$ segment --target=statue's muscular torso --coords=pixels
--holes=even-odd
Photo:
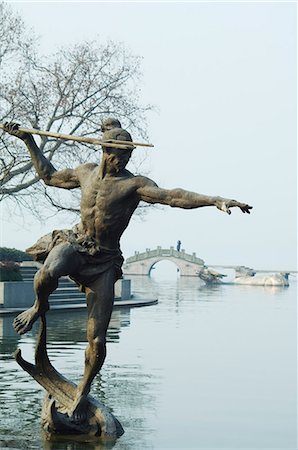
[[[118,248],[120,238],[127,226],[133,213],[138,205],[140,199],[137,193],[137,189],[145,178],[139,176],[135,176],[125,169],[120,174],[112,175],[107,175],[102,179],[100,179],[99,166],[89,164],[84,166],[78,173],[78,177],[81,189],[81,221],[79,227],[80,232],[95,239],[98,245],[105,248],[114,249]]]

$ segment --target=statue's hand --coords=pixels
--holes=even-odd
[[[231,212],[230,208],[235,207],[239,207],[243,213],[247,213],[250,214],[250,210],[253,207],[249,205],[244,203],[241,203],[235,200],[231,200],[222,198],[218,198],[215,203],[215,206],[220,210],[227,213],[227,214],[231,214]]]
[[[24,141],[32,138],[32,135],[28,133],[23,132],[19,130],[20,125],[16,123],[12,122],[5,122],[3,125],[3,130],[8,133],[19,138],[20,139]]]

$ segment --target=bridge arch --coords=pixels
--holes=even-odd
[[[138,275],[149,276],[153,266],[159,262],[165,260],[172,261],[178,268],[180,272],[180,276],[196,276],[199,269],[204,265],[204,261],[200,258],[197,257],[195,253],[187,254],[184,250],[178,251],[173,248],[175,247],[170,247],[170,249],[163,249],[162,247],[158,247],[154,250],[148,249],[144,253],[135,252],[134,256],[127,258],[123,266],[123,271],[124,275]]]
[[[149,277],[151,275],[151,271],[159,262],[166,261],[172,262],[177,268],[179,271],[181,276],[183,276],[184,268],[180,261],[177,261],[177,259],[166,257],[160,257],[162,258],[157,258],[151,262],[151,266],[148,269],[148,273]]]

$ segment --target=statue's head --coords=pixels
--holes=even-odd
[[[122,128],[120,121],[114,118],[110,117],[103,121],[101,126],[101,130],[103,133],[114,128]]]
[[[125,141],[128,145],[123,144],[119,144],[119,148],[109,147],[107,142],[107,146],[102,146],[104,159],[105,168],[105,172],[118,172],[124,169],[129,160],[131,156],[132,151],[135,147],[131,144],[128,144],[133,141],[130,133],[125,130],[121,128],[112,128],[112,129],[105,131],[102,136],[102,141]],[[123,145],[125,146],[123,149]]]
[[[128,145],[127,144],[127,150],[133,150],[135,147],[131,144],[128,142],[132,142],[132,138],[129,132],[128,132],[122,128],[112,128],[112,129],[105,131],[102,136],[102,141],[108,141],[106,142],[113,141],[127,141]],[[108,149],[113,149],[113,147],[108,147],[108,143],[106,146],[103,146],[103,150],[105,151]],[[125,147],[124,149],[122,148],[124,144],[120,143],[121,147],[118,148],[121,149],[125,151]],[[115,142],[112,143],[115,144]]]

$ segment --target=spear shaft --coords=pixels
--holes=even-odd
[[[18,129],[19,131],[31,134],[36,134],[42,136],[52,137],[57,139],[68,140],[83,142],[95,145],[98,145],[115,148],[126,148],[130,146],[136,146],[153,147],[153,144],[136,142],[116,140],[111,140],[105,141],[98,139],[89,137],[72,135],[65,134],[48,131],[44,131],[35,129],[31,129],[20,127]],[[4,125],[0,123],[0,129],[4,129]]]

